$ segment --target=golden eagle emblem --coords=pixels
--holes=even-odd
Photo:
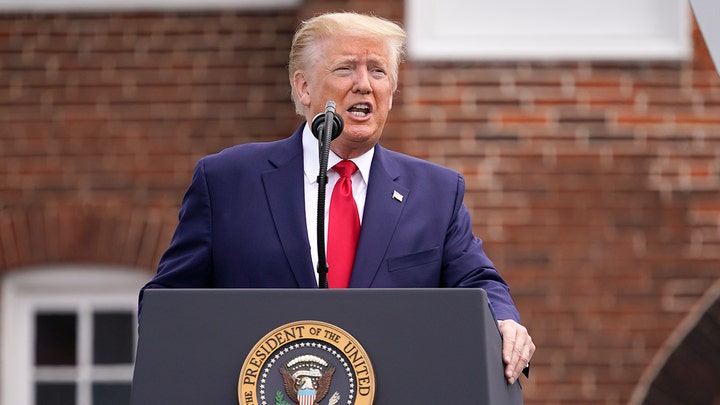
[[[314,355],[302,355],[291,360],[278,369],[282,376],[284,388],[289,399],[295,403],[301,405],[318,405],[325,397],[328,393],[335,368],[323,359]],[[336,404],[339,400],[339,393],[335,393],[330,400],[329,405]]]

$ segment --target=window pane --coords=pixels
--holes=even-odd
[[[37,313],[35,319],[35,328],[36,332],[35,349],[35,353],[36,365],[76,365],[77,314],[49,314]]]
[[[132,364],[134,359],[133,350],[134,322],[133,314],[130,312],[95,312],[94,317],[93,354],[93,360],[94,364]]]
[[[35,387],[35,396],[36,398],[35,405],[75,405],[76,401],[76,386],[72,383],[37,383]]]
[[[95,383],[93,386],[93,396],[92,405],[128,405],[130,402],[130,394],[131,388],[130,384],[112,383]]]

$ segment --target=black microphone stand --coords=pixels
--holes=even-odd
[[[330,142],[342,132],[344,124],[341,117],[335,113],[335,103],[329,100],[326,105],[325,113],[317,115],[313,120],[311,127],[313,134],[318,138],[319,146],[319,161],[320,167],[317,179],[318,183],[317,218],[317,237],[318,265],[317,267],[319,288],[328,288],[327,274],[328,268],[325,246],[325,212],[326,190],[328,179],[327,174],[330,149]]]

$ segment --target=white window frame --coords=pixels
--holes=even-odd
[[[227,9],[238,10],[292,8],[300,6],[301,0],[0,0],[0,13],[28,12],[63,12],[126,11],[201,10]]]
[[[29,405],[34,403],[34,383],[45,378],[68,378],[79,385],[77,400],[79,405],[89,404],[91,385],[94,380],[132,382],[132,366],[92,366],[89,359],[83,358],[82,349],[90,347],[92,316],[94,312],[105,310],[131,311],[137,325],[137,302],[139,290],[149,278],[147,274],[131,269],[124,269],[81,266],[63,266],[63,267],[23,269],[4,276],[2,288],[1,329],[0,334],[2,373],[0,391],[0,405]],[[78,346],[80,361],[74,370],[44,370],[34,365],[34,319],[37,312],[48,313],[72,312],[77,314],[79,323]],[[137,337],[135,333],[133,348],[137,343]]]
[[[692,57],[691,18],[688,0],[605,0],[601,1],[555,0],[406,0],[406,26],[408,33],[408,53],[410,59],[420,61],[461,60],[685,60]]]

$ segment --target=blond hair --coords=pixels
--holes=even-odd
[[[320,40],[333,36],[349,35],[383,40],[387,43],[390,53],[390,64],[389,79],[394,92],[398,85],[399,65],[404,61],[405,53],[406,33],[399,25],[384,18],[351,12],[340,12],[320,15],[302,22],[298,28],[293,39],[289,57],[289,78],[292,89],[292,99],[295,105],[296,112],[301,115],[305,115],[305,107],[299,101],[296,94],[294,83],[294,75],[299,70],[303,70],[309,67],[313,61],[318,59],[320,49],[316,45]]]

